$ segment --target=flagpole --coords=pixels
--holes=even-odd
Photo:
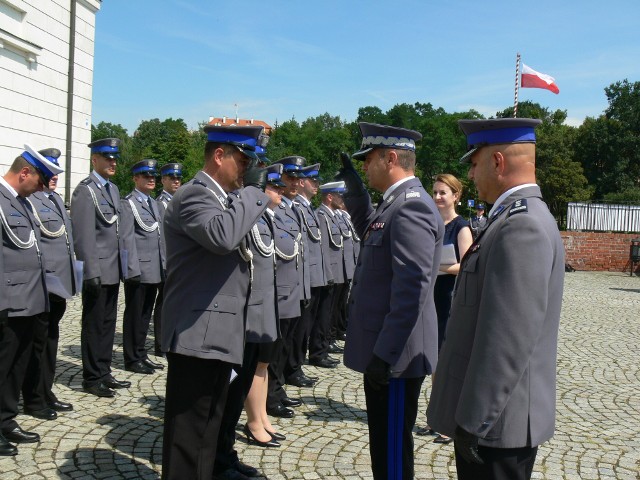
[[[515,81],[515,87],[514,106],[514,110],[513,117],[516,118],[517,116],[518,101],[519,83],[520,56],[519,51],[517,54],[516,64]]]

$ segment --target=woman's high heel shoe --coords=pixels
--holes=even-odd
[[[271,436],[273,440],[283,441],[286,440],[286,436],[280,433],[276,432],[272,432],[268,430],[265,429],[266,432]]]
[[[270,447],[281,447],[280,443],[272,437],[272,439],[266,442],[259,441],[253,434],[246,423],[243,428],[243,431],[247,438],[248,444],[254,443],[259,446],[267,448]]]

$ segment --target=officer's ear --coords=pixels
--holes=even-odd
[[[494,169],[498,175],[502,175],[505,173],[506,163],[505,157],[502,152],[497,150],[492,153],[491,160],[493,164]]]

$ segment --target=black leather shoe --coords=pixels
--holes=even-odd
[[[8,431],[3,431],[2,433],[6,440],[10,442],[17,443],[35,443],[40,441],[40,437],[37,433],[25,431],[18,426],[12,430]]]
[[[265,429],[266,432],[275,440],[282,441],[286,440],[286,436],[285,435],[278,432],[272,432],[268,430]]]
[[[328,349],[328,353],[336,354],[340,354],[344,353],[344,349],[338,346],[337,344],[333,343],[329,345]]]
[[[303,404],[301,399],[295,399],[287,397],[286,397],[281,400],[281,403],[286,407],[297,407]]]
[[[148,358],[146,358],[142,360],[143,364],[153,369],[162,370],[165,368],[163,364],[153,362]]]
[[[239,472],[244,475],[250,478],[255,477],[263,477],[263,474],[257,469],[238,460],[234,463],[233,467]]]
[[[292,418],[295,414],[293,410],[287,408],[283,405],[278,405],[273,408],[267,408],[268,415],[276,417],[287,418]]]
[[[102,382],[92,385],[87,385],[83,383],[83,390],[88,393],[95,395],[95,396],[108,398],[111,397],[115,397],[116,392],[107,386],[104,382]]]
[[[311,361],[309,363],[310,365],[322,368],[336,368],[338,364],[332,362],[325,358],[323,358],[323,359]]]
[[[72,411],[73,409],[73,405],[69,403],[63,402],[57,400],[48,404],[49,408],[58,412],[65,412]]]
[[[17,454],[19,450],[15,446],[8,442],[4,436],[0,433],[0,456],[13,456]]]
[[[35,410],[25,408],[24,413],[38,419],[47,420],[54,420],[58,417],[56,411],[50,408],[46,407],[46,408]]]
[[[245,480],[251,478],[244,475],[234,468],[231,467],[221,473],[214,475],[214,480]]]
[[[116,380],[113,376],[108,376],[102,383],[109,388],[114,389],[121,389],[128,388],[131,386],[131,382],[127,381],[120,381]]]
[[[289,378],[286,382],[288,385],[292,385],[298,387],[304,388],[309,387],[311,387],[316,383],[312,380],[302,375],[300,375],[293,377]]]
[[[276,448],[282,445],[269,434],[269,440],[265,442],[257,439],[246,424],[245,424],[243,428],[243,433],[246,435],[248,444],[250,445],[254,443],[259,446],[265,448]]]
[[[337,359],[328,355],[324,358],[328,361],[337,365],[338,364],[340,364],[340,360]]]
[[[125,366],[125,370],[128,371],[140,374],[152,374],[156,371],[154,369],[144,363],[145,362],[141,360]]]

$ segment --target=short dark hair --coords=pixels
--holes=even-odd
[[[231,154],[238,149],[233,145],[215,142],[207,142],[205,146],[204,159],[205,163],[209,161],[212,157],[214,151],[218,148],[222,148],[226,156],[227,155]]]

